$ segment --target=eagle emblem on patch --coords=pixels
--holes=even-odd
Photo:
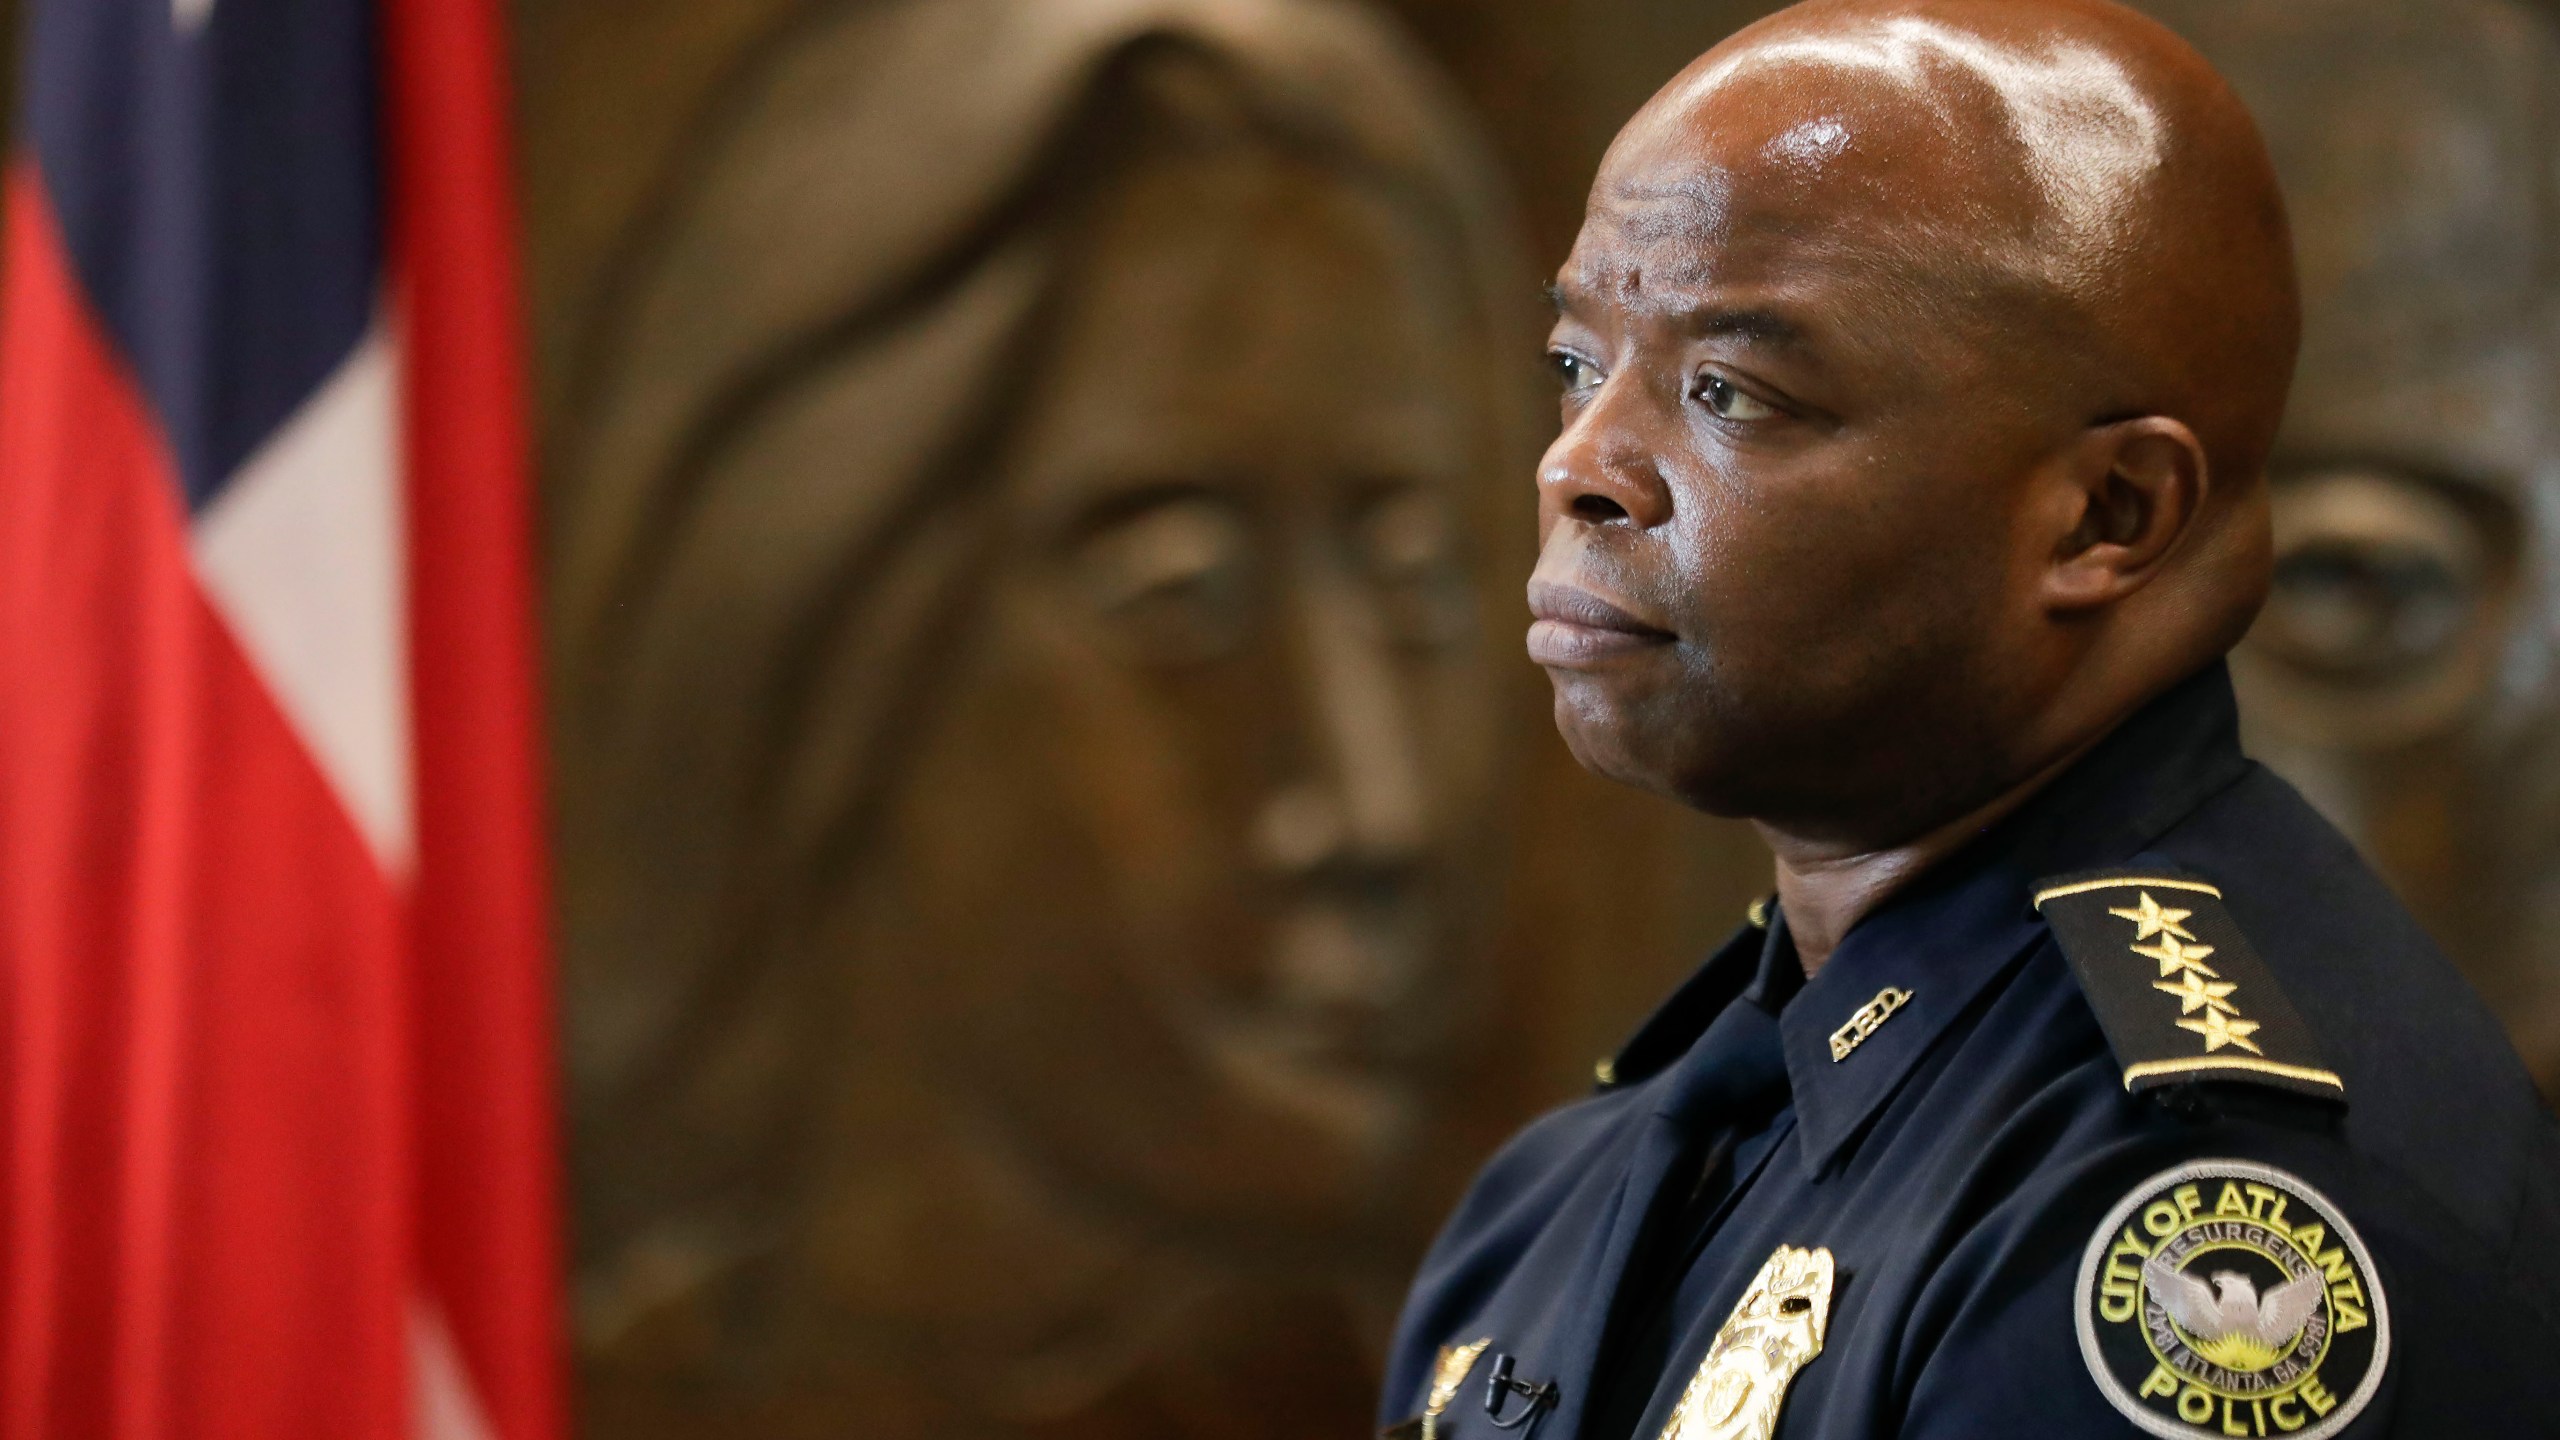
[[[2092,1377],[2112,1404],[2148,1433],[2164,1437],[2278,1436],[2318,1440],[2343,1428],[2371,1402],[2389,1361],[2388,1307],[2364,1243],[2334,1204],[2302,1180],[2272,1166],[2226,1159],[2195,1162],[2155,1175],[2123,1198],[2096,1231],[2084,1255],[2074,1295],[2077,1335]]]

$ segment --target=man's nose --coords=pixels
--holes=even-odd
[[[1310,771],[1269,798],[1256,822],[1255,847],[1266,864],[1285,873],[1305,873],[1340,863],[1372,867],[1408,863],[1420,855],[1428,843],[1428,800],[1416,732],[1380,619],[1355,581],[1327,565],[1298,588],[1300,683],[1310,734]]]
[[[1636,375],[1612,376],[1571,420],[1543,456],[1539,471],[1540,531],[1543,536],[1558,520],[1570,518],[1592,525],[1621,525],[1648,530],[1672,518],[1673,496],[1660,467],[1655,399]]]

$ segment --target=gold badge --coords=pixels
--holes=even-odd
[[[2108,1215],[2085,1252],[2075,1295],[2076,1325],[2085,1360],[2108,1401],[2145,1431],[2168,1440],[2226,1435],[2281,1435],[2313,1440],[2336,1433],[2366,1407],[2379,1386],[2389,1359],[2389,1317],[2369,1253],[2335,1205],[2300,1179],[2271,1167],[2238,1160],[2207,1160],[2164,1172],[2139,1186]]]
[[[1437,1358],[1423,1413],[1420,1434],[1423,1440],[1434,1440],[1438,1432],[1438,1419],[1455,1398],[1467,1375],[1492,1342],[1489,1337],[1461,1345],[1442,1347]]]
[[[1662,1440],[1770,1440],[1787,1390],[1798,1371],[1822,1352],[1834,1282],[1834,1259],[1828,1248],[1800,1249],[1781,1245],[1768,1259],[1718,1334],[1662,1433]]]

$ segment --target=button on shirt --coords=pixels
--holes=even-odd
[[[2278,1168],[2332,1201],[2368,1245],[2393,1320],[2379,1387],[2326,1422],[2307,1409],[2220,1412],[2202,1434],[2285,1433],[2318,1422],[2337,1435],[2560,1435],[2560,1137],[2494,1020],[2342,838],[2280,780],[2241,755],[2228,674],[2217,664],[2152,703],[2023,807],[1860,921],[1817,975],[1799,984],[1781,916],[1738,932],[1628,1042],[1602,1093],[1538,1120],[1486,1167],[1424,1262],[1398,1327],[1380,1414],[1390,1427],[1423,1411],[1443,1348],[1485,1341],[1483,1364],[1553,1391],[1533,1427],[1538,1440],[1660,1437],[1726,1319],[1777,1246],[1826,1247],[1837,1260],[1825,1344],[1787,1390],[1775,1433],[1790,1437],[2134,1436],[2144,1431],[2102,1393],[2073,1325],[2084,1256],[2111,1210],[2151,1176],[2206,1157]],[[2124,864],[2209,878],[2344,1082],[2345,1104],[2224,1079],[2136,1093],[2034,899],[2039,879]],[[1481,1409],[1482,1367],[1433,1420],[1441,1437],[1522,1436]]]

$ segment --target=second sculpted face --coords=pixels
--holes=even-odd
[[[2083,429],[2081,418],[2044,402],[2018,356],[2049,326],[2035,295],[1957,254],[1909,242],[1934,207],[2031,218],[2032,199],[1961,173],[1908,102],[1846,84],[1809,104],[1803,76],[1726,78],[1698,97],[1677,81],[1622,133],[1594,185],[1586,223],[1559,277],[1550,359],[1562,383],[1562,430],[1539,469],[1541,556],[1530,590],[1529,653],[1552,677],[1557,725],[1586,767],[1717,813],[1773,818],[1818,813],[1897,786],[1944,796],[1979,788],[2026,703],[2036,617],[2034,528],[2018,523],[2032,474]]]

